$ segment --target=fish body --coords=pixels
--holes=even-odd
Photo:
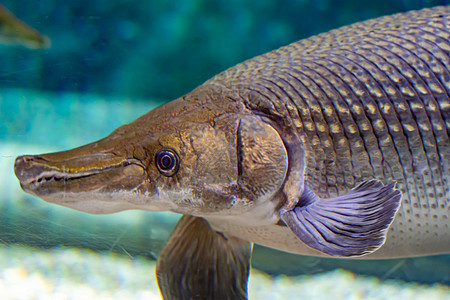
[[[0,4],[0,43],[9,45],[10,44],[15,44],[22,45],[29,48],[36,49],[44,49],[49,48],[51,43],[49,38],[41,33],[35,29],[26,24],[15,16],[4,6]]]
[[[450,144],[449,140],[450,124],[450,37],[449,6],[380,18],[348,26],[297,42],[238,65],[215,77],[204,84],[219,85],[228,90],[248,90],[262,97],[254,96],[257,101],[248,101],[246,105],[257,111],[269,111],[269,114],[278,116],[294,128],[301,138],[305,152],[305,182],[318,196],[327,198],[345,193],[357,183],[373,178],[388,182],[395,179],[396,186],[402,193],[402,204],[388,233],[386,244],[380,250],[364,258],[383,258],[448,253],[450,246],[449,214],[450,210]],[[242,228],[241,235],[253,237],[254,242],[299,254],[317,254],[297,243],[289,229],[277,227],[265,228]],[[217,224],[218,228],[236,232],[237,228],[232,224]],[[262,236],[255,241],[255,231]],[[273,239],[267,239],[268,231]]]
[[[185,96],[154,109],[133,122],[119,128],[102,140],[66,152],[17,157],[15,172],[24,190],[50,202],[92,213],[110,213],[127,209],[164,210],[184,214],[159,257],[157,272],[158,282],[165,299],[189,299],[195,296],[207,299],[245,299],[250,255],[252,242],[289,252],[310,255],[367,258],[388,258],[450,253],[449,214],[450,134],[450,7],[437,7],[361,22],[306,39],[241,63],[212,78]]]

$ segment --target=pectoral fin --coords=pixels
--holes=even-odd
[[[247,299],[247,286],[250,264],[251,246],[249,242],[233,237],[227,237],[211,229],[209,225],[204,219],[185,215],[180,220],[159,256],[156,272],[159,287],[164,299]]]
[[[384,186],[379,180],[369,180],[350,190],[347,194],[333,198],[321,199],[306,187],[296,206],[291,210],[282,213],[281,218],[293,232],[299,238],[310,247],[318,250],[329,255],[346,257],[363,255],[373,252],[383,245],[385,241],[387,229],[391,224],[400,205],[401,192],[395,189],[394,181]]]

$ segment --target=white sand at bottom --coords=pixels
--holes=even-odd
[[[155,262],[141,258],[133,258],[110,253],[97,253],[87,250],[72,248],[46,250],[20,246],[0,246],[0,299],[49,299],[53,300],[72,299],[161,299],[157,287],[154,272]],[[422,299],[431,300],[450,299],[450,287],[437,284],[433,285],[421,285],[399,281],[381,281],[373,277],[357,276],[349,272],[338,270],[314,276],[302,276],[292,277],[282,276],[272,277],[253,269],[250,276],[249,289],[249,299],[390,299]]]

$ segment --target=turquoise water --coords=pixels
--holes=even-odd
[[[132,120],[158,105],[189,91],[216,73],[245,59],[307,36],[359,20],[404,10],[449,3],[449,1],[373,1],[363,4],[358,1],[181,1],[149,1],[144,3],[137,1],[35,1],[16,0],[2,2],[28,23],[52,38],[52,47],[47,50],[32,50],[22,47],[0,46],[0,209],[0,243],[12,247],[19,245],[34,246],[51,256],[55,246],[70,246],[97,251],[112,251],[123,257],[139,255],[149,260],[156,258],[178,217],[174,214],[142,212],[127,212],[106,216],[91,215],[48,204],[21,191],[12,169],[14,158],[20,154],[31,154],[69,149],[101,138],[119,126]],[[360,274],[372,275],[381,280],[393,278],[412,283],[445,284],[439,291],[450,298],[450,256],[384,261],[347,261],[296,256],[256,247],[253,259],[253,266],[270,274],[309,275],[329,272],[341,268]],[[300,284],[310,277],[292,279],[291,286],[306,287]],[[326,280],[341,283],[339,273],[332,273]],[[27,266],[18,259],[15,266],[26,270]],[[413,291],[427,290],[430,286],[423,285]],[[10,255],[0,249],[0,257]],[[351,282],[354,275],[343,278]],[[7,281],[0,275],[0,283]],[[324,277],[316,277],[319,283]],[[52,272],[51,265],[46,272]],[[356,297],[350,293],[347,298]]]
[[[52,48],[44,51],[31,51],[19,48],[2,48],[0,59],[0,86],[7,87],[14,86],[55,91],[84,92],[115,96],[120,95],[142,98],[155,97],[170,100],[188,92],[215,74],[244,60],[306,37],[358,21],[392,13],[425,7],[448,4],[449,0],[384,0],[370,1],[348,0],[260,0],[183,0],[149,1],[123,0],[119,1],[101,0],[68,0],[63,2],[52,0],[33,1],[29,0],[7,0],[1,2],[20,17],[47,35],[52,39]]]

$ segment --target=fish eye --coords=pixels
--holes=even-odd
[[[172,176],[178,171],[179,167],[179,159],[177,155],[173,150],[165,149],[161,149],[156,153],[155,158],[156,165],[158,169],[161,174],[168,177]]]

